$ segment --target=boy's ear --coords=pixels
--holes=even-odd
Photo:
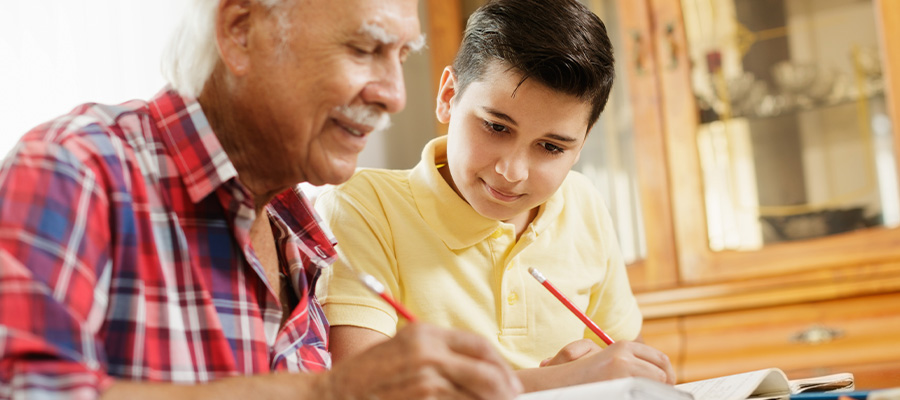
[[[249,40],[250,26],[250,2],[239,0],[220,0],[217,10],[215,25],[215,38],[221,59],[225,66],[232,74],[240,76],[247,72],[250,64]]]
[[[444,124],[449,123],[451,111],[451,102],[455,94],[456,78],[451,66],[448,66],[444,68],[440,81],[439,90],[437,96],[436,115],[439,122]]]

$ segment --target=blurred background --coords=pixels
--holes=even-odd
[[[160,72],[160,55],[180,15],[184,0],[30,0],[6,2],[0,17],[0,74],[0,155],[5,155],[25,132],[44,121],[68,112],[76,106],[86,102],[119,103],[133,99],[149,99],[166,84]],[[373,137],[360,159],[359,166],[399,168],[412,167],[419,159],[420,150],[435,133],[434,105],[428,73],[428,59],[423,53],[409,57],[405,71],[409,84],[426,85],[424,90],[410,91],[406,109],[392,119],[393,124],[388,134]]]

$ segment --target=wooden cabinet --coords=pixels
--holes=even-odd
[[[639,226],[623,230],[641,232],[640,254],[629,266],[631,281],[645,316],[645,340],[669,353],[683,382],[770,366],[783,368],[792,378],[841,371],[855,372],[861,388],[900,386],[900,199],[898,193],[900,143],[900,0],[582,0],[606,21],[616,50],[618,87],[603,117],[628,118],[633,149],[615,150],[632,157],[636,167],[628,171],[639,194],[630,206],[640,211]],[[455,2],[459,10],[471,10],[473,1]],[[445,0],[430,0],[425,6],[447,7]],[[455,48],[431,50],[455,53]],[[582,160],[594,156],[583,151]]]
[[[796,377],[846,370],[856,373],[861,388],[900,385],[900,310],[895,305],[900,298],[900,231],[895,220],[882,218],[879,224],[860,224],[846,231],[820,230],[818,234],[796,233],[794,238],[779,237],[772,229],[785,222],[831,218],[840,213],[841,201],[851,205],[854,189],[833,189],[831,194],[813,193],[822,180],[840,186],[835,172],[825,178],[795,171],[790,168],[853,170],[840,159],[820,154],[864,148],[856,165],[884,161],[876,172],[857,173],[845,187],[869,179],[886,181],[880,192],[895,191],[900,137],[900,24],[900,1],[809,2],[781,1],[650,0],[617,2],[626,30],[624,36],[649,38],[624,47],[618,59],[629,63],[629,78],[638,81],[655,79],[659,89],[658,102],[651,107],[660,114],[664,160],[638,155],[643,168],[656,170],[664,163],[669,191],[672,237],[677,258],[652,264],[661,270],[631,274],[647,323],[646,340],[672,355],[682,380],[692,380],[776,365]],[[853,31],[872,29],[875,41],[848,49],[835,44],[833,51],[849,58],[856,89],[840,92],[832,81],[828,101],[775,86],[758,95],[756,107],[728,97],[729,88],[740,93],[739,80],[748,76],[760,83],[767,69],[758,64],[774,60],[769,73],[774,75],[788,68],[834,74],[818,67],[839,58],[812,54],[803,45],[811,42],[810,36],[825,29],[828,35],[861,35]],[[710,232],[715,229],[730,230],[735,226],[714,227],[710,202],[731,195],[747,201],[746,176],[741,176],[741,162],[755,166],[757,193],[750,207],[732,207],[731,213],[752,211],[751,223],[768,229],[746,245],[723,246]],[[876,55],[883,80],[873,90],[860,66],[862,45]],[[733,29],[718,29],[723,37],[713,40],[695,32],[704,24],[731,24]],[[827,334],[832,328],[842,336],[826,343],[809,344],[788,339]],[[852,130],[868,148],[852,143],[822,145],[828,134],[849,137]],[[781,43],[770,43],[763,53],[753,53],[750,47],[766,35],[780,37]],[[713,97],[729,104],[705,105],[700,80],[709,80]],[[768,7],[770,12],[761,20],[736,15],[755,6]],[[893,213],[900,203],[891,195],[881,197],[881,212]],[[736,170],[723,185],[733,193],[714,193],[723,174],[715,168]],[[765,99],[794,96],[776,112],[764,106]],[[783,125],[794,126],[793,137],[764,138],[773,131],[784,135]],[[799,192],[805,199],[777,205],[778,199]],[[760,151],[788,153],[793,140],[793,155],[777,159]],[[720,143],[703,143],[703,136],[718,132]],[[880,135],[889,137],[880,146],[864,142]],[[702,154],[717,144],[726,148],[718,154]],[[703,20],[699,15],[715,15],[730,22]],[[870,23],[864,23],[866,15],[858,6],[868,5]],[[878,120],[892,122],[876,129],[871,123]],[[715,158],[734,157],[730,163],[715,162]],[[723,76],[729,62],[733,77]],[[781,167],[773,172],[764,161]],[[642,92],[632,89],[632,96],[640,98]],[[647,218],[647,230],[657,222]],[[741,224],[738,217],[724,223]],[[748,156],[748,144],[757,152]],[[755,76],[740,69],[754,69]],[[634,107],[645,107],[642,99]]]
[[[701,315],[689,315],[678,322],[678,328],[688,333],[680,344],[681,351],[677,352],[682,380],[691,381],[717,375],[733,369],[752,370],[773,366],[773,361],[790,376],[797,378],[847,371],[855,373],[859,387],[872,387],[895,386],[900,380],[900,371],[895,369],[879,371],[873,367],[900,363],[900,301],[900,293],[818,302],[814,302]],[[664,332],[672,322],[663,320],[649,324]],[[657,333],[653,340],[663,347],[671,339]]]

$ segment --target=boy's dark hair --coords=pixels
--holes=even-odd
[[[614,62],[612,46],[603,23],[594,13],[575,0],[494,0],[481,7],[469,17],[463,39],[453,65],[457,81],[456,93],[460,96],[469,84],[480,79],[491,62],[497,60],[502,61],[523,74],[522,82],[531,78],[557,91],[571,95],[588,102],[592,105],[588,123],[589,128],[594,124],[607,103],[614,78]]]

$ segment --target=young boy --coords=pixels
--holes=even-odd
[[[626,376],[643,376],[674,384],[673,370],[665,354],[633,340],[639,337],[642,318],[628,281],[611,222],[600,195],[583,175],[570,171],[577,160],[587,134],[606,104],[614,76],[611,45],[601,20],[575,0],[496,0],[482,7],[470,17],[461,47],[452,67],[444,68],[435,109],[440,122],[449,124],[448,136],[432,140],[424,149],[421,162],[412,170],[360,170],[350,181],[320,196],[315,204],[341,243],[353,243],[352,247],[338,248],[340,261],[323,275],[318,294],[331,325],[331,349],[335,363],[393,335],[401,322],[396,312],[357,281],[356,272],[366,272],[385,284],[387,292],[427,322],[470,330],[488,337],[516,369],[528,391]],[[528,273],[529,266],[537,268],[618,343],[600,351],[599,339]]]

